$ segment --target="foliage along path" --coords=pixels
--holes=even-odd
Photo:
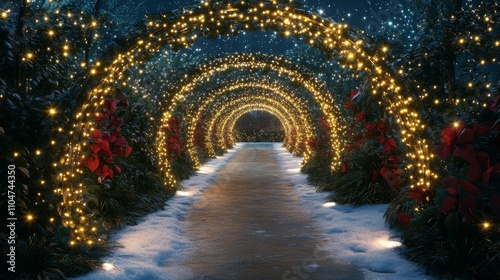
[[[240,144],[224,156],[203,165],[197,175],[182,183],[185,189],[168,202],[166,209],[148,216],[136,226],[128,227],[115,236],[115,241],[122,245],[107,261],[115,267],[109,271],[96,271],[80,279],[99,279],[324,279],[371,279],[400,279],[403,275],[409,279],[426,279],[419,269],[401,259],[395,261],[394,250],[384,251],[369,245],[363,250],[363,244],[372,239],[379,240],[378,235],[386,233],[382,219],[373,218],[373,214],[381,216],[385,206],[367,206],[359,211],[372,213],[358,220],[350,207],[337,207],[338,211],[320,206],[323,210],[344,220],[336,223],[327,215],[320,213],[335,230],[317,227],[318,215],[311,217],[311,208],[304,205],[304,199],[294,189],[299,181],[291,179],[286,169],[298,173],[300,158],[295,161],[288,153],[284,158],[279,144],[248,144]],[[343,259],[363,266],[358,268],[345,262],[341,263],[336,260],[338,254],[346,251],[362,258],[352,257]],[[346,223],[359,224],[365,230],[365,236],[345,229]],[[311,186],[301,185],[309,189],[305,194],[314,202],[325,200],[310,194]],[[341,236],[342,243],[331,244],[331,234]],[[353,244],[353,238],[358,240],[361,244]],[[341,234],[354,235],[349,239]]]

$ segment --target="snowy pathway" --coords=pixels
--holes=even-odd
[[[187,259],[178,263],[187,266],[197,279],[295,279],[299,276],[303,279],[330,279],[335,275],[336,279],[362,279],[362,273],[351,266],[338,264],[328,257],[328,252],[320,250],[326,243],[310,218],[304,215],[305,209],[293,191],[293,187],[286,180],[273,150],[274,144],[247,144],[219,173],[218,177],[204,194],[201,201],[193,205],[186,219],[187,236],[192,242],[191,253]]]
[[[123,246],[106,259],[106,268],[92,273],[80,279],[276,279],[427,279],[422,270],[399,257],[392,248],[398,245],[393,233],[383,223],[382,215],[387,205],[354,207],[324,204],[327,194],[315,192],[313,187],[308,185],[305,175],[300,173],[300,158],[293,157],[277,144],[239,144],[225,156],[210,161],[201,168],[197,175],[181,183],[186,189],[170,200],[165,210],[147,216],[136,226],[126,228],[114,236],[114,240]],[[359,269],[354,268],[350,263],[358,265]]]

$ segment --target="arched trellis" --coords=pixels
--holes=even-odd
[[[234,143],[234,136],[233,134],[236,121],[242,116],[252,111],[259,110],[266,111],[273,114],[281,120],[279,117],[281,111],[276,109],[275,105],[270,105],[259,103],[251,103],[247,104],[241,104],[231,110],[226,112],[226,114],[220,117],[221,121],[218,125],[220,131],[221,137],[229,138],[231,142]],[[292,128],[297,126],[292,126],[287,129],[287,133],[292,133]],[[291,138],[290,135],[286,135],[286,137]]]
[[[344,142],[341,134],[347,130],[340,118],[340,110],[332,98],[332,94],[328,92],[325,85],[317,80],[308,70],[295,64],[281,57],[269,55],[255,54],[235,54],[211,62],[198,67],[196,72],[185,76],[187,77],[171,90],[163,95],[164,99],[172,100],[165,109],[160,109],[165,112],[162,119],[162,126],[167,124],[176,105],[182,100],[189,100],[189,96],[195,92],[197,87],[202,83],[211,79],[216,75],[228,72],[240,71],[244,70],[251,71],[255,71],[262,69],[275,72],[279,76],[285,77],[294,83],[308,91],[316,103],[316,106],[321,109],[327,120],[330,125],[331,143],[334,155],[332,159],[332,167],[339,167],[341,164],[341,152],[344,148]],[[160,155],[165,155],[169,153],[162,144],[165,142],[165,134],[159,133],[156,142]],[[169,163],[167,157],[161,156],[159,160],[160,165],[165,167],[168,173]],[[199,104],[204,102],[202,94],[197,100],[191,100],[190,104]]]
[[[291,141],[290,137],[291,127],[294,127],[298,125],[296,118],[300,116],[300,112],[292,104],[285,101],[281,101],[271,100],[265,97],[266,92],[264,92],[260,95],[256,95],[251,98],[244,96],[239,97],[235,100],[233,100],[228,104],[223,105],[227,108],[223,108],[212,115],[210,122],[212,125],[206,132],[205,138],[210,138],[211,135],[215,135],[219,140],[218,144],[222,150],[227,150],[226,143],[234,144],[234,139],[225,135],[218,125],[218,117],[227,110],[233,110],[233,107],[243,104],[252,104],[256,102],[260,102],[260,104],[268,103],[272,103],[275,108],[286,120],[279,119],[284,126],[285,134],[285,142]]]
[[[86,148],[84,139],[89,138],[93,128],[94,119],[105,96],[114,91],[115,86],[127,83],[128,77],[125,70],[132,67],[148,67],[143,63],[153,56],[158,54],[163,47],[170,46],[174,49],[191,46],[198,38],[236,34],[245,31],[272,30],[284,36],[292,36],[302,40],[331,56],[338,55],[340,63],[353,70],[366,72],[371,78],[369,91],[395,120],[402,141],[408,148],[407,158],[409,159],[408,170],[411,187],[429,187],[436,176],[430,168],[429,163],[434,156],[430,151],[425,136],[426,125],[420,120],[415,103],[418,97],[402,90],[403,84],[395,70],[391,69],[386,62],[385,49],[373,49],[362,35],[342,24],[336,23],[300,9],[294,3],[287,0],[264,0],[259,3],[241,0],[232,2],[224,1],[204,1],[191,7],[187,7],[178,13],[171,13],[149,18],[141,30],[122,42],[120,49],[111,49],[106,56],[94,64],[89,73],[99,81],[95,88],[89,91],[87,99],[74,118],[72,128],[68,135],[68,141],[66,153],[60,162],[53,165],[60,171],[56,180],[58,184],[53,191],[64,197],[61,206],[63,223],[74,228],[74,238],[92,243],[91,235],[87,234],[89,225],[83,215],[85,204],[82,193],[85,186],[78,177],[83,173],[81,162],[82,153]],[[170,175],[167,164],[160,167],[167,178],[166,184],[176,184],[175,179]],[[165,151],[160,151],[160,156],[166,157]],[[172,99],[173,107],[177,101]]]
[[[312,135],[314,131],[312,129],[312,117],[304,100],[302,100],[293,93],[293,89],[285,87],[276,82],[271,82],[265,79],[259,81],[253,79],[249,80],[245,80],[229,81],[228,85],[222,84],[220,89],[207,93],[205,98],[198,101],[199,107],[194,114],[190,114],[188,118],[188,139],[192,139],[193,138],[195,126],[193,125],[202,111],[219,97],[228,97],[235,91],[248,89],[261,90],[274,93],[274,97],[270,95],[270,98],[280,98],[286,101],[291,107],[289,108],[296,108],[297,117],[303,119],[307,124],[303,133],[304,135],[301,139]],[[188,150],[190,150],[190,154],[194,155],[194,148],[191,142],[188,140]],[[210,142],[207,142],[210,151],[213,156],[213,149]],[[164,143],[162,138],[158,144]],[[196,159],[192,156],[194,161]]]
[[[300,132],[300,136],[301,140],[305,140],[306,136],[311,134],[312,119],[306,115],[306,117],[295,105],[295,104],[278,95],[274,96],[272,91],[263,89],[248,87],[244,87],[240,84],[239,88],[244,91],[238,94],[228,102],[216,102],[212,104],[214,108],[223,103],[217,111],[210,115],[210,117],[207,121],[208,125],[207,124],[208,129],[205,135],[205,139],[210,139],[210,137],[214,132],[214,123],[218,123],[216,118],[225,111],[243,102],[248,104],[257,100],[263,103],[268,102],[272,102],[276,108],[280,110],[287,115],[291,122],[291,126],[296,126],[299,124],[298,120],[304,116],[304,125]],[[220,141],[219,146],[226,150],[224,138],[221,134],[216,134],[217,137]],[[208,149],[214,152],[213,144],[209,141],[207,141]],[[221,132],[219,130],[215,129],[215,133]]]
[[[306,131],[301,131],[297,137],[300,141],[304,141],[309,137],[315,137],[312,127],[314,125],[312,119],[302,119],[300,113],[297,113],[293,107],[287,107],[294,105],[288,102],[284,104],[274,99],[264,98],[259,95],[255,95],[250,98],[240,98],[228,103],[209,119],[208,120],[208,126],[210,130],[206,132],[205,136],[207,140],[211,138],[211,134],[215,132],[216,135],[219,140],[226,139],[232,139],[232,137],[228,137],[228,132],[225,127],[229,113],[229,115],[243,107],[247,106],[254,107],[258,105],[272,107],[290,120],[288,127],[286,130],[286,137],[290,142],[291,138],[291,132],[292,128],[296,128]],[[302,154],[304,157],[304,161],[307,161],[311,151],[307,148]],[[296,151],[295,147],[288,147],[294,151]],[[225,146],[221,141],[218,145]]]
[[[244,115],[250,112],[255,111],[264,111],[270,113],[279,119],[282,124],[281,120],[280,111],[276,110],[274,106],[267,106],[264,104],[246,104],[233,111],[229,115],[225,117],[225,121],[220,125],[221,133],[223,135],[229,139],[230,139],[231,143],[235,143],[234,138],[234,128],[237,121]],[[291,129],[288,127],[287,133],[291,133]],[[291,138],[288,134],[286,137]]]
[[[235,143],[234,138],[233,132],[236,121],[242,116],[250,112],[255,111],[264,111],[269,113],[275,116],[285,128],[285,133],[287,134],[291,132],[291,125],[287,122],[287,118],[280,109],[278,109],[273,105],[269,105],[261,103],[251,103],[247,104],[242,104],[231,111],[231,113],[223,118],[224,120],[219,126],[221,130],[220,134],[224,137],[230,140],[233,145]],[[285,135],[285,137],[289,137],[289,135]],[[234,123],[232,122],[234,119]]]
[[[267,108],[261,104],[258,104],[253,107],[242,109],[239,113],[238,111],[234,111],[233,115],[222,125],[221,131],[222,137],[227,138],[229,143],[236,143],[234,136],[234,130],[236,122],[244,115],[250,112],[255,111],[264,111],[270,113],[276,117],[284,127],[285,125],[281,120],[283,117],[280,116],[281,112],[273,107]],[[292,136],[291,134],[294,128],[289,126],[285,130],[286,136],[285,134],[285,139],[284,143],[285,147],[288,147]],[[230,118],[235,118],[233,123]]]

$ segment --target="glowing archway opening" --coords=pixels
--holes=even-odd
[[[214,91],[208,94],[208,99],[196,103],[201,105],[198,109],[195,114],[191,115],[191,119],[188,123],[188,139],[193,139],[196,126],[194,124],[203,110],[213,102],[218,97],[225,97],[230,96],[234,91],[243,90],[260,90],[275,95],[275,99],[278,97],[292,107],[289,108],[296,108],[296,115],[307,122],[306,130],[301,134],[308,135],[312,135],[312,117],[307,106],[305,106],[304,101],[302,101],[291,93],[291,90],[281,87],[276,83],[272,83],[268,85],[268,81],[260,81],[259,83],[255,82],[240,81],[231,86]],[[190,152],[193,161],[196,162],[193,142],[188,140],[188,149]],[[213,147],[211,145],[211,141],[207,141],[210,154],[214,155]],[[164,143],[161,138],[159,144]],[[301,139],[304,138],[300,134]]]
[[[244,96],[236,98],[225,105],[215,113],[210,116],[208,120],[208,129],[205,133],[205,139],[207,140],[211,139],[211,135],[216,134],[216,138],[219,140],[217,144],[224,150],[227,149],[226,142],[234,143],[234,139],[226,135],[222,129],[221,125],[223,121],[220,118],[225,112],[233,110],[239,106],[248,105],[266,104],[278,110],[283,117],[280,121],[285,123],[285,131],[286,137],[290,137],[291,127],[298,125],[296,116],[300,116],[299,111],[292,107],[286,107],[274,99],[269,99],[264,96],[256,95],[250,97]],[[206,141],[209,149],[214,149],[212,141]],[[292,105],[286,101],[285,104]]]
[[[262,99],[257,97],[255,97],[245,102],[239,102],[235,104],[230,104],[213,116],[210,122],[209,128],[216,126],[215,130],[218,134],[218,139],[229,139],[230,142],[234,143],[233,137],[227,129],[226,123],[235,111],[240,110],[246,110],[260,106],[266,108],[276,115],[283,115],[283,120],[279,119],[286,127],[286,134],[285,138],[289,139],[288,141],[290,144],[292,137],[292,129],[297,127],[301,130],[303,130],[300,120],[294,112],[288,108],[273,100]],[[310,150],[308,149],[304,153],[305,158],[310,154]],[[309,120],[304,120],[309,128],[312,124],[307,121]],[[295,147],[288,146],[289,149],[295,151]],[[211,135],[208,131],[206,135]]]
[[[333,156],[331,163],[332,168],[339,168],[341,164],[341,153],[345,147],[345,142],[341,136],[346,131],[346,127],[340,119],[340,110],[333,100],[332,96],[328,91],[323,83],[321,83],[311,74],[305,69],[296,65],[281,57],[267,55],[245,54],[238,54],[236,55],[230,55],[224,58],[216,60],[198,67],[197,74],[188,76],[172,90],[162,96],[165,98],[171,97],[172,101],[170,105],[165,109],[161,110],[165,112],[162,119],[162,126],[166,125],[171,117],[175,108],[181,100],[190,100],[190,95],[194,94],[198,85],[205,81],[210,81],[214,76],[225,72],[246,69],[254,70],[259,69],[264,69],[276,72],[280,76],[287,77],[290,81],[295,82],[309,92],[316,102],[316,106],[320,108],[330,125],[331,145]],[[158,154],[167,156],[168,152],[162,144],[165,140],[166,135],[160,132],[157,138],[157,144]],[[159,163],[162,169],[166,169],[168,174],[170,164],[168,160],[165,156],[160,156]],[[192,104],[200,104],[204,102],[205,95],[201,95],[197,100],[192,102]],[[195,167],[200,164],[193,156],[192,158],[195,162]],[[260,84],[260,81],[254,84]]]
[[[296,112],[297,115],[310,120],[311,118],[307,109],[299,99],[280,88],[275,87],[276,85],[259,84],[258,86],[254,83],[243,82],[224,88],[218,90],[210,93],[211,98],[203,101],[195,113],[191,114],[191,120],[188,124],[193,124],[198,118],[203,111],[207,110],[207,107],[215,107],[222,106],[228,102],[235,102],[235,98],[246,97],[250,98],[253,95],[264,95],[271,99],[278,99],[290,105],[290,108],[297,108]],[[188,125],[188,134],[191,136],[194,130],[194,125]]]
[[[284,147],[287,142],[287,131],[279,116],[266,110],[252,110],[240,116],[236,121],[233,127],[228,127],[229,134],[224,137],[232,138],[232,142],[227,141],[227,143],[250,142],[261,142],[282,143]]]
[[[291,151],[302,155],[306,154],[308,155],[312,152],[308,149],[300,152],[295,145],[291,145],[292,141],[293,131],[297,131],[295,133],[298,142],[305,142],[309,136],[312,138],[316,137],[313,120],[308,115],[304,118],[299,109],[294,107],[293,103],[286,102],[285,104],[282,104],[278,101],[259,98],[261,96],[257,96],[246,102],[241,102],[233,104],[228,104],[227,109],[221,110],[218,114],[213,116],[212,124],[218,127],[216,130],[219,134],[218,139],[229,139],[229,142],[235,143],[231,132],[232,130],[225,126],[227,122],[236,109],[238,110],[247,105],[264,105],[271,106],[285,116],[289,121],[288,129],[286,131],[285,142],[291,144],[286,147]]]
[[[269,113],[278,119],[283,126],[284,126],[280,116],[279,115],[280,111],[274,112],[270,109],[264,109],[258,106],[257,104],[256,108],[244,108],[246,109],[241,108],[240,110],[236,111],[234,111],[232,115],[227,118],[228,120],[225,122],[223,130],[227,136],[231,138],[234,144],[234,132],[237,121],[243,116],[251,112],[256,111],[264,111]],[[286,140],[283,141],[283,142],[286,148]],[[290,138],[290,135],[288,135],[288,138]]]

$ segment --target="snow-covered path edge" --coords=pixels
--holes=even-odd
[[[402,245],[396,237],[397,233],[385,226],[383,215],[388,206],[387,204],[356,207],[345,205],[335,205],[335,203],[327,203],[327,197],[332,194],[316,192],[316,188],[308,183],[307,176],[299,171],[303,158],[292,156],[281,144],[277,143],[274,146],[274,151],[287,178],[294,187],[295,192],[307,210],[309,215],[316,223],[319,228],[325,235],[327,241],[326,248],[321,249],[331,252],[331,258],[358,266],[363,272],[367,279],[399,280],[404,279],[433,279],[426,275],[424,270],[399,256],[393,248]]]
[[[133,279],[137,280],[174,279],[188,279],[192,276],[190,271],[181,266],[175,266],[176,260],[182,257],[184,252],[188,251],[190,245],[185,236],[183,222],[192,204],[200,200],[205,190],[217,176],[219,172],[227,163],[245,144],[238,143],[224,155],[208,161],[190,178],[179,183],[185,188],[167,201],[165,209],[148,215],[140,219],[137,226],[128,226],[112,235],[111,241],[123,246],[113,251],[110,256],[105,258],[103,268],[76,279],[81,280]]]

